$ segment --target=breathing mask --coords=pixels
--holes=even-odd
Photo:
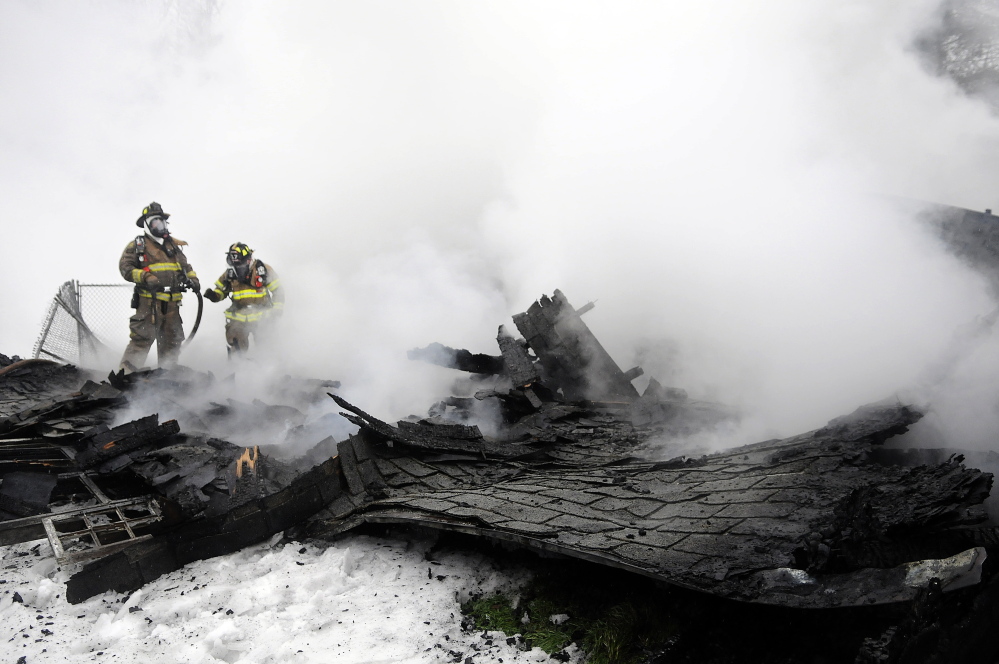
[[[145,225],[150,235],[162,242],[163,239],[169,236],[168,221],[162,217],[158,216],[146,217]]]
[[[233,268],[238,278],[243,281],[247,282],[249,281],[252,258],[252,250],[246,245],[242,243],[236,243],[231,245],[226,255],[226,259],[229,266]]]

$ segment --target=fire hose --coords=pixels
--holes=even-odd
[[[195,321],[192,330],[183,343],[181,347],[186,347],[193,339],[199,328],[202,317],[203,309],[203,294],[197,289],[193,288],[193,285],[188,280],[186,284],[194,292],[197,297],[198,303],[198,307]]]
[[[157,306],[156,291],[169,293],[174,292],[182,292],[186,290],[190,290],[194,292],[198,300],[198,307],[195,321],[191,331],[182,344],[182,347],[186,347],[193,339],[199,328],[202,317],[203,309],[203,294],[197,289],[196,289],[190,279],[185,278],[179,287],[171,288],[172,287],[156,288],[150,289],[152,297],[152,322],[155,329],[157,314]]]

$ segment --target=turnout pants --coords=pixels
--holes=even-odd
[[[177,364],[179,357],[181,344],[185,338],[179,308],[181,302],[167,302],[139,297],[139,306],[130,318],[130,341],[122,358],[122,368],[127,361],[137,368],[143,367],[150,348],[155,340],[157,346],[157,355],[158,365],[163,368],[171,368]]]
[[[234,353],[245,353],[250,348],[250,335],[255,332],[257,323],[253,322],[247,322],[228,319],[226,322],[225,331],[226,341],[229,348],[230,355]]]
[[[240,321],[232,319],[226,319],[225,335],[230,355],[246,353],[250,347],[250,338],[252,334],[256,346],[266,345],[271,337],[270,330],[272,323],[268,318],[255,321]]]

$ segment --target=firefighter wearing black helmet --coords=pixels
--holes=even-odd
[[[255,343],[259,344],[271,325],[284,310],[284,293],[277,275],[273,268],[262,261],[253,259],[253,249],[241,242],[236,242],[229,247],[225,257],[229,267],[215,283],[215,287],[206,289],[203,296],[213,302],[219,302],[228,296],[231,300],[231,306],[225,311],[226,323],[225,332],[229,353],[243,353],[249,349],[250,336],[253,335]]]
[[[170,235],[167,219],[171,216],[164,212],[160,204],[153,202],[143,210],[135,224],[145,231],[126,246],[119,261],[119,270],[126,281],[136,283],[131,306],[136,312],[130,317],[130,341],[122,358],[121,367],[131,370],[140,367],[145,363],[150,347],[156,342],[159,367],[172,367],[177,363],[184,334],[180,312],[183,290],[190,288],[200,290],[200,281],[181,248],[187,244]]]

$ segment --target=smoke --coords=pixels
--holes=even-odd
[[[230,373],[218,376],[208,372],[195,372],[180,366],[165,376],[156,376],[140,381],[130,389],[127,405],[118,411],[111,426],[117,426],[156,412],[161,422],[177,420],[183,434],[220,438],[243,447],[259,446],[264,453],[284,460],[300,459],[299,465],[306,467],[336,453],[333,441],[343,441],[357,428],[338,415],[340,408],[328,397],[328,393],[338,391],[335,382],[304,379],[286,374],[278,364],[243,360],[229,365]]]
[[[951,340],[936,361],[928,365],[905,396],[925,412],[925,416],[896,446],[924,447],[937,448],[944,447],[975,451],[997,450],[999,443],[995,435],[999,428],[999,383],[995,369],[999,364],[999,337],[996,333],[995,325],[999,309],[987,315],[980,316],[955,330]],[[996,466],[996,459],[990,458],[991,465]]]
[[[50,296],[65,279],[117,282],[117,257],[136,232],[131,222],[151,199],[162,203],[206,286],[223,271],[225,247],[243,241],[279,273],[289,298],[277,363],[288,373],[341,380],[344,396],[385,420],[420,411],[447,392],[454,373],[406,360],[405,351],[434,341],[494,354],[496,327],[558,287],[576,304],[598,301],[585,320],[621,366],[644,365],[647,376],[741,408],[757,423],[745,436],[790,434],[917,384],[927,363],[940,357],[956,327],[994,309],[983,282],[906,214],[865,194],[879,193],[979,208],[992,207],[999,125],[986,104],[925,69],[911,45],[941,21],[938,3],[815,2],[591,3],[299,3],[95,0],[89,3],[9,2],[0,7],[0,204],[8,282],[17,292],[1,303],[0,349],[27,355]],[[225,374],[221,305],[206,304],[205,323],[183,358],[189,365]],[[980,388],[985,367],[952,374],[971,393]]]

